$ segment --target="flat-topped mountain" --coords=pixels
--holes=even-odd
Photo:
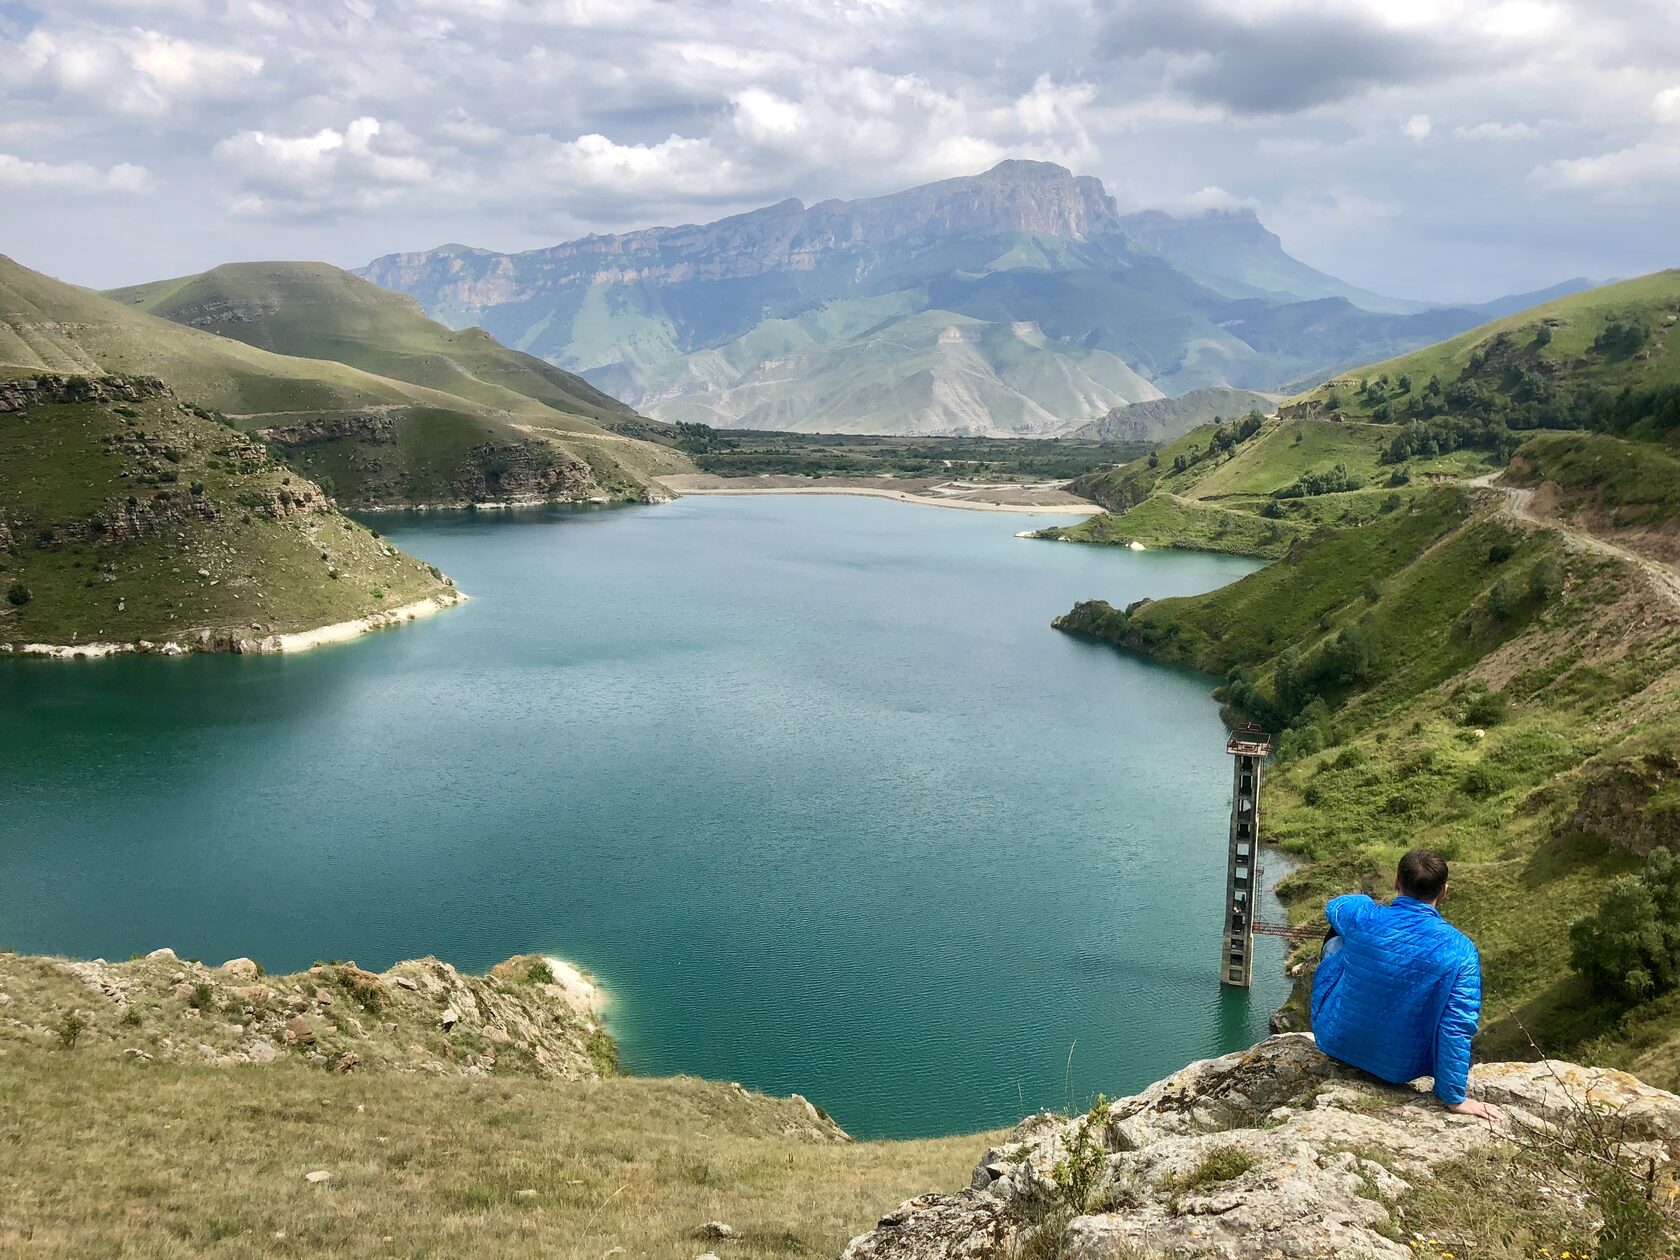
[[[1265,391],[1449,335],[1478,321],[1474,313],[1372,295],[1300,263],[1248,211],[1181,217],[1154,212],[1123,215],[1098,181],[1046,162],[1006,161],[986,172],[862,200],[782,203],[711,223],[598,235],[512,255],[458,245],[377,259],[360,274],[416,298],[433,317],[453,326],[480,325],[503,343],[577,373],[651,417],[726,427],[864,433],[1048,436],[1130,404],[1212,387]]]

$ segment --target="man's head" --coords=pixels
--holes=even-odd
[[[1431,850],[1418,848],[1407,852],[1400,861],[1395,886],[1399,893],[1425,903],[1434,904],[1440,900],[1448,885],[1448,865],[1440,855]]]

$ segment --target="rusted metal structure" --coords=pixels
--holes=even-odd
[[[1255,913],[1259,889],[1259,821],[1262,763],[1271,750],[1270,735],[1252,724],[1230,732],[1226,751],[1235,759],[1229,844],[1224,936],[1220,973],[1223,985],[1250,988]]]

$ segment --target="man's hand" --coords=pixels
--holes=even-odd
[[[1484,1119],[1493,1124],[1503,1123],[1505,1117],[1503,1111],[1494,1105],[1477,1100],[1468,1098],[1459,1103],[1447,1105],[1446,1109],[1451,1113]]]

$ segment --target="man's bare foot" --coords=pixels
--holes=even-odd
[[[1465,1115],[1484,1119],[1494,1124],[1502,1123],[1506,1117],[1501,1109],[1491,1104],[1472,1099],[1467,1099],[1459,1103],[1448,1105],[1446,1109],[1454,1114]]]

